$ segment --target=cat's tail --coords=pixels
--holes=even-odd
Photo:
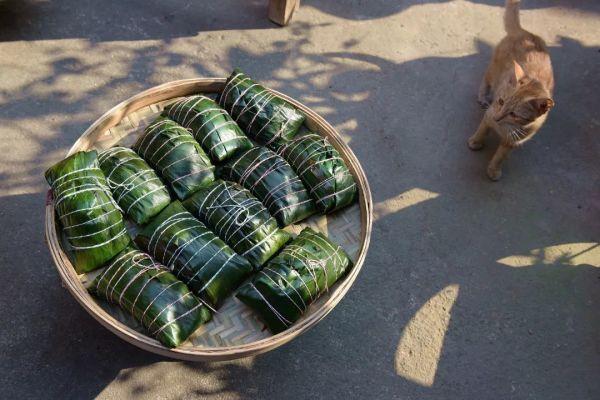
[[[504,19],[505,29],[508,35],[516,34],[521,32],[522,30],[520,23],[519,12],[520,4],[521,0],[506,0],[505,7],[505,12]]]

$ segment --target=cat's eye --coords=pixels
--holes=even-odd
[[[498,102],[500,106],[504,105],[504,101],[501,97],[500,99],[499,97]]]
[[[508,114],[512,117],[516,117],[516,116],[515,112],[511,112]]]

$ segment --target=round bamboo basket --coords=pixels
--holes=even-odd
[[[125,315],[116,307],[92,297],[85,288],[86,281],[91,280],[90,276],[76,274],[65,249],[64,239],[56,221],[51,193],[46,206],[45,230],[47,242],[59,274],[65,286],[88,313],[104,326],[123,339],[143,349],[172,358],[194,361],[214,361],[235,359],[259,354],[271,350],[288,342],[318,323],[340,302],[355,280],[363,264],[368,249],[372,226],[372,199],[368,183],[364,172],[355,156],[331,125],[305,105],[280,93],[272,91],[278,96],[292,103],[307,115],[306,125],[312,130],[326,137],[340,153],[354,177],[359,187],[359,201],[354,205],[330,215],[313,217],[285,229],[297,234],[307,225],[325,233],[347,251],[355,264],[349,273],[313,303],[303,317],[284,332],[274,335],[269,333],[251,310],[233,296],[228,299],[213,317],[212,321],[202,326],[182,346],[172,350],[145,334],[132,318]],[[221,92],[226,80],[222,78],[199,78],[171,82],[146,90],[117,105],[102,116],[89,127],[69,150],[68,155],[81,150],[104,149],[119,144],[126,146],[132,144],[148,123],[158,115],[166,105],[180,97],[199,93],[214,94]]]

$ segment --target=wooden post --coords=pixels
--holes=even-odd
[[[268,15],[270,20],[282,26],[287,25],[290,21],[293,14],[300,6],[300,0],[269,0],[269,8]]]

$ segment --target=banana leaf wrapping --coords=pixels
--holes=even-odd
[[[113,199],[104,175],[99,167],[96,151],[76,153],[54,165],[45,172],[45,177],[52,189],[54,200],[54,206],[60,224],[72,251],[74,267],[77,273],[89,272],[101,266],[120,252],[131,242],[121,213]]]
[[[183,342],[202,324],[210,320],[211,314],[205,304],[194,295],[183,282],[179,280],[163,266],[157,263],[148,255],[131,247],[127,247],[97,276],[88,290],[100,297],[117,304],[142,324],[150,335],[156,338],[167,347],[173,348],[179,346]]]
[[[352,175],[338,152],[329,142],[326,138],[314,133],[310,133],[295,138],[282,146],[277,151],[293,168],[307,188],[320,212],[325,213],[331,212],[349,205],[355,200],[357,193],[357,186]]]
[[[294,137],[305,119],[304,115],[292,105],[271,92],[265,87],[257,83],[238,69],[235,69],[228,79],[224,88],[218,99],[220,104],[244,130],[249,137],[272,149],[277,148],[286,141]]]
[[[275,334],[285,330],[301,317],[311,303],[330,287],[349,270],[352,264],[348,256],[340,246],[335,244],[322,234],[315,231],[310,228],[305,228],[302,232],[260,271],[256,275],[252,281],[242,286],[236,296],[258,314],[265,323],[271,332]]]
[[[218,175],[225,179],[236,182],[247,189],[264,204],[271,214],[278,222],[281,227],[303,220],[316,212],[316,208],[314,203],[303,184],[290,165],[280,156],[265,147],[255,147],[248,150],[237,157],[220,166],[218,170]]]
[[[200,188],[214,181],[214,167],[205,153],[187,130],[175,122],[165,117],[160,117],[150,124],[132,147],[169,185],[178,198],[183,200]]]
[[[206,96],[199,95],[185,98],[165,108],[164,114],[191,131],[194,137],[215,164],[231,157],[237,152],[245,150],[252,147],[252,143],[246,136],[225,110],[214,101]]]
[[[275,254],[292,237],[289,233],[278,228],[276,220],[271,216],[266,208],[247,190],[235,183],[217,180],[212,185],[202,189],[195,193],[183,203],[186,208],[210,228],[239,254],[246,258],[257,269]]]
[[[252,273],[253,269],[250,263],[245,259],[237,254],[211,231],[184,208],[178,200],[168,206],[146,226],[139,233],[135,239],[136,243],[155,259],[165,265],[197,295],[208,303],[213,311],[235,289]]]
[[[125,214],[132,218],[138,224],[144,224],[170,203],[170,196],[168,190],[150,166],[131,149],[123,147],[114,147],[101,152],[98,157],[100,167],[105,175],[108,185],[112,191],[113,197]]]

